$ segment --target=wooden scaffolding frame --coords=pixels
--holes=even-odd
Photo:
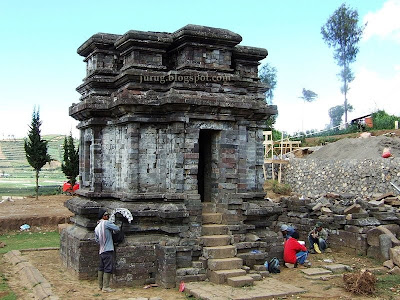
[[[263,143],[264,145],[264,165],[263,163],[264,178],[266,181],[267,177],[267,168],[264,166],[267,164],[271,164],[271,168],[272,172],[271,177],[274,181],[275,179],[274,164],[279,164],[278,177],[278,182],[281,183],[282,164],[287,164],[289,160],[283,160],[283,155],[293,151],[294,150],[300,148],[301,141],[290,141],[289,138],[283,139],[283,133],[280,141],[273,141],[272,135],[272,131],[263,131],[264,139]],[[276,159],[275,157],[279,157],[281,159]]]

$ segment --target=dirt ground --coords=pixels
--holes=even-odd
[[[57,250],[49,250],[45,251],[32,251],[23,253],[51,284],[54,293],[62,299],[121,299],[141,297],[149,298],[154,297],[158,297],[164,300],[187,299],[184,293],[178,292],[178,288],[172,289],[164,289],[157,287],[152,287],[144,290],[144,287],[130,288],[117,288],[116,293],[109,293],[105,294],[97,290],[97,281],[79,281],[73,273],[66,270],[62,264]],[[300,269],[288,269],[281,266],[281,273],[270,275],[279,280],[289,283],[307,290],[307,292],[303,294],[292,295],[282,299],[341,299],[345,300],[356,299],[360,300],[383,299],[400,299],[400,284],[396,287],[397,291],[393,292],[389,295],[378,294],[373,296],[356,296],[345,291],[341,274],[327,281],[306,279]],[[379,266],[371,260],[365,257],[355,256],[347,254],[343,252],[334,252],[330,253],[310,255],[310,260],[313,267],[318,267],[325,264],[324,259],[330,259],[335,263],[341,263],[349,265],[356,271],[365,268],[371,269]],[[0,267],[0,272],[5,273],[8,279],[8,283],[18,296],[18,299],[33,299],[30,291],[22,287],[20,280],[9,265],[3,263]]]
[[[19,230],[20,226],[24,224],[27,224],[31,226],[33,230],[37,230],[37,226],[42,230],[54,230],[57,228],[57,224],[62,223],[67,223],[69,219],[73,215],[64,205],[65,201],[71,198],[71,196],[65,195],[52,195],[50,196],[39,196],[38,201],[33,197],[29,197],[22,199],[18,199],[11,201],[6,201],[0,204],[0,232],[11,230]]]
[[[178,292],[177,288],[173,289],[164,289],[157,287],[153,287],[146,289],[142,287],[132,288],[118,288],[116,293],[106,294],[98,291],[96,281],[79,281],[75,275],[64,267],[56,250],[22,252],[50,283],[55,294],[62,299],[121,299],[141,297],[158,297],[164,300],[187,299],[186,294]],[[42,229],[56,229],[58,217],[66,219],[73,214],[62,204],[72,196],[58,195],[56,196],[41,196],[37,202],[34,198],[28,198],[11,202],[0,203],[0,226],[10,227],[10,223],[19,228],[21,222],[34,224],[33,229],[38,226]],[[282,267],[280,274],[270,275],[284,282],[290,283],[307,290],[306,294],[299,294],[279,299],[357,299],[361,300],[368,299],[400,299],[400,285],[393,287],[393,291],[386,295],[380,294],[368,297],[358,296],[345,292],[342,276],[335,277],[327,281],[306,279],[300,269],[289,269]],[[334,253],[317,254],[309,256],[313,268],[326,264],[323,259],[329,259],[336,263],[342,263],[353,267],[355,271],[365,268],[374,268],[382,266],[365,257],[347,254],[343,252],[332,252]],[[0,267],[0,273],[5,274],[9,285],[17,295],[19,299],[34,299],[31,291],[25,288],[13,268],[7,263],[1,262]]]

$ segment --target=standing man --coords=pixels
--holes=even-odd
[[[103,209],[101,209],[98,216],[100,220],[99,220],[97,225],[95,229],[95,239],[99,246],[100,264],[99,262],[98,279],[99,289],[105,292],[114,292],[115,290],[111,289],[109,285],[110,280],[113,272],[114,264],[114,248],[112,236],[112,230],[117,232],[120,230],[118,226],[109,221],[109,213]]]

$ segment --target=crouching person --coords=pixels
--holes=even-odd
[[[305,266],[305,263],[308,263],[307,259],[308,255],[308,252],[306,247],[298,242],[299,234],[299,233],[295,231],[291,237],[285,242],[284,247],[284,258],[285,266],[289,268],[291,268],[301,266]]]
[[[324,252],[327,247],[327,242],[328,235],[327,231],[323,228],[321,223],[319,222],[318,222],[310,233],[309,232],[308,238],[310,246],[311,251],[314,253],[320,253]]]
[[[100,264],[99,262],[98,279],[99,289],[105,292],[114,292],[115,290],[111,289],[109,285],[111,277],[113,272],[114,266],[114,248],[112,236],[112,230],[117,232],[120,230],[118,226],[109,221],[109,213],[102,209],[99,213],[99,220],[97,225],[95,229],[95,239],[99,246]]]

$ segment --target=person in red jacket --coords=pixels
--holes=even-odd
[[[306,247],[298,242],[299,234],[295,231],[291,237],[285,242],[284,247],[284,261],[286,266],[289,267],[296,267],[299,265],[304,265],[306,261],[308,256],[308,252]]]

